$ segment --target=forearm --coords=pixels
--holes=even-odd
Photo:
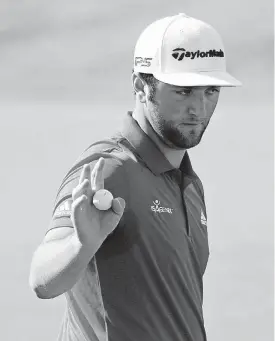
[[[36,293],[39,298],[52,298],[60,295],[72,288],[77,281],[78,281],[85,270],[89,262],[96,252],[99,247],[89,248],[81,244],[77,239],[76,234],[73,234],[65,239],[56,240],[44,243],[40,245],[34,254],[32,261],[30,273],[30,286]]]

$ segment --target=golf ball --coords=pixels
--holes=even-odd
[[[112,205],[113,196],[112,193],[105,189],[100,189],[94,194],[93,199],[93,203],[96,208],[100,210],[108,210]]]

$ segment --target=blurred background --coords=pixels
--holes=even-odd
[[[243,83],[243,87],[223,90],[214,116],[201,144],[190,151],[193,166],[203,181],[208,211],[208,225],[211,255],[205,276],[204,313],[209,341],[273,341],[273,208],[273,71],[273,2],[269,0],[256,1],[242,0],[222,1],[218,0],[198,1],[181,0],[159,1],[140,1],[34,0],[0,0],[0,109],[1,195],[0,199],[2,228],[0,253],[1,281],[1,340],[42,341],[56,340],[66,302],[62,296],[52,300],[38,300],[28,287],[29,268],[33,252],[41,241],[47,228],[57,189],[64,175],[82,151],[97,139],[108,136],[134,104],[131,83],[132,56],[136,40],[143,29],[153,21],[162,17],[183,12],[207,22],[216,28],[223,38],[227,54],[228,70]]]

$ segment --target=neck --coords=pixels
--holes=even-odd
[[[186,150],[184,149],[174,149],[166,145],[159,137],[152,127],[145,114],[143,108],[139,108],[137,106],[133,112],[132,116],[136,121],[144,132],[144,133],[148,135],[171,164],[174,168],[179,168],[182,160],[184,156]]]

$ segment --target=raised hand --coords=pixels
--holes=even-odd
[[[93,205],[93,197],[96,192],[101,189],[104,189],[104,178],[103,171],[105,162],[105,158],[100,158],[95,165],[92,171],[88,164],[84,165],[83,169],[80,176],[79,183],[73,191],[72,196],[73,201],[72,206],[72,213],[71,218],[77,235],[80,242],[84,245],[92,246],[92,247],[101,245],[110,233],[112,233],[118,224],[123,214],[125,206],[125,200],[122,198],[114,198],[112,201],[112,205],[110,209],[105,211],[99,210]]]

